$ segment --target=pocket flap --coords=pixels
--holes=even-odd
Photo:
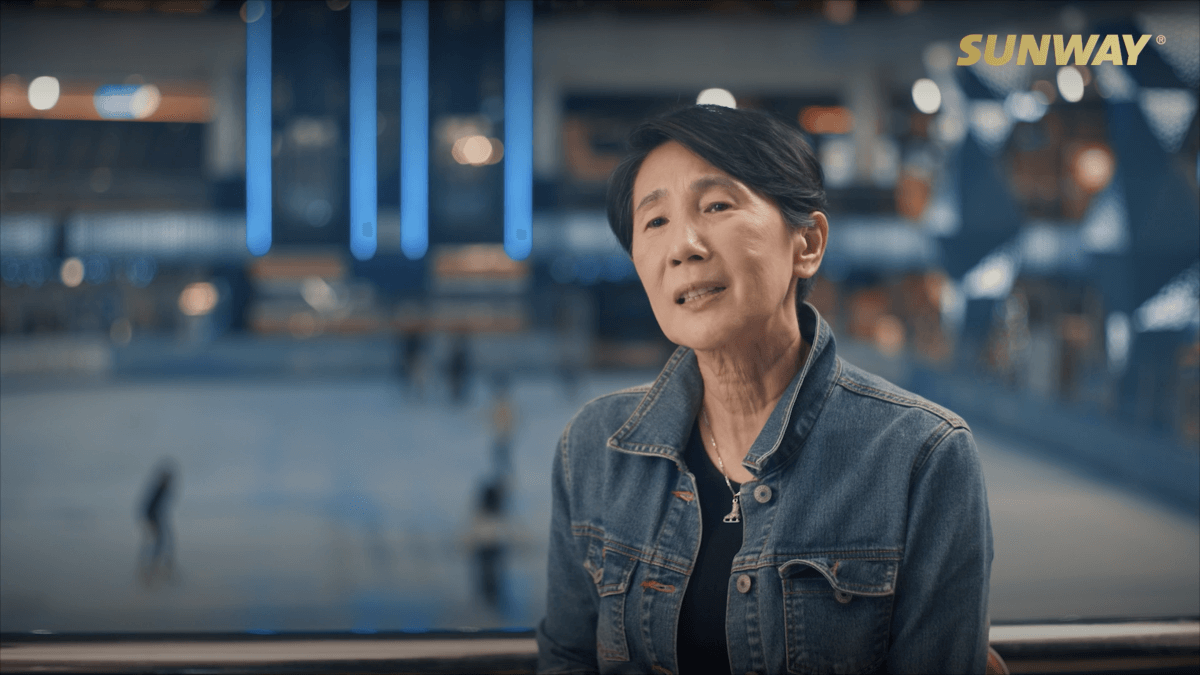
[[[779,575],[785,579],[802,577],[815,571],[821,575],[835,590],[854,595],[871,596],[886,596],[894,593],[898,562],[894,560],[831,558],[820,557],[790,560],[779,568]]]
[[[601,597],[626,593],[635,564],[635,560],[610,549],[589,551],[588,557],[583,565],[596,584],[598,593]]]

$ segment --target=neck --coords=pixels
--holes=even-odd
[[[807,348],[796,322],[792,321],[779,330],[770,330],[725,348],[696,352],[698,364],[704,385],[703,403],[713,435],[732,479],[753,477],[740,465],[782,395],[802,364]]]

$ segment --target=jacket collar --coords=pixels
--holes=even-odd
[[[805,303],[800,307],[798,320],[803,337],[812,347],[802,367],[788,386],[745,458],[743,466],[759,477],[782,465],[800,448],[816,420],[838,373],[835,342],[830,328],[812,305]],[[682,453],[701,405],[703,385],[695,354],[690,348],[680,347],[674,353],[630,417],[608,440],[608,446],[618,451],[672,459],[683,469]]]

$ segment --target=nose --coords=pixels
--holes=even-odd
[[[690,222],[683,223],[683,227],[678,229],[670,250],[670,261],[672,266],[679,266],[685,261],[702,261],[708,258],[709,252],[694,223]]]

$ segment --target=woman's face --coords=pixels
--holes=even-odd
[[[645,159],[634,182],[632,258],[662,331],[672,342],[699,350],[727,349],[796,326],[794,287],[795,276],[815,274],[816,266],[804,264],[809,246],[801,229],[788,227],[775,204],[674,141],[654,149]]]

